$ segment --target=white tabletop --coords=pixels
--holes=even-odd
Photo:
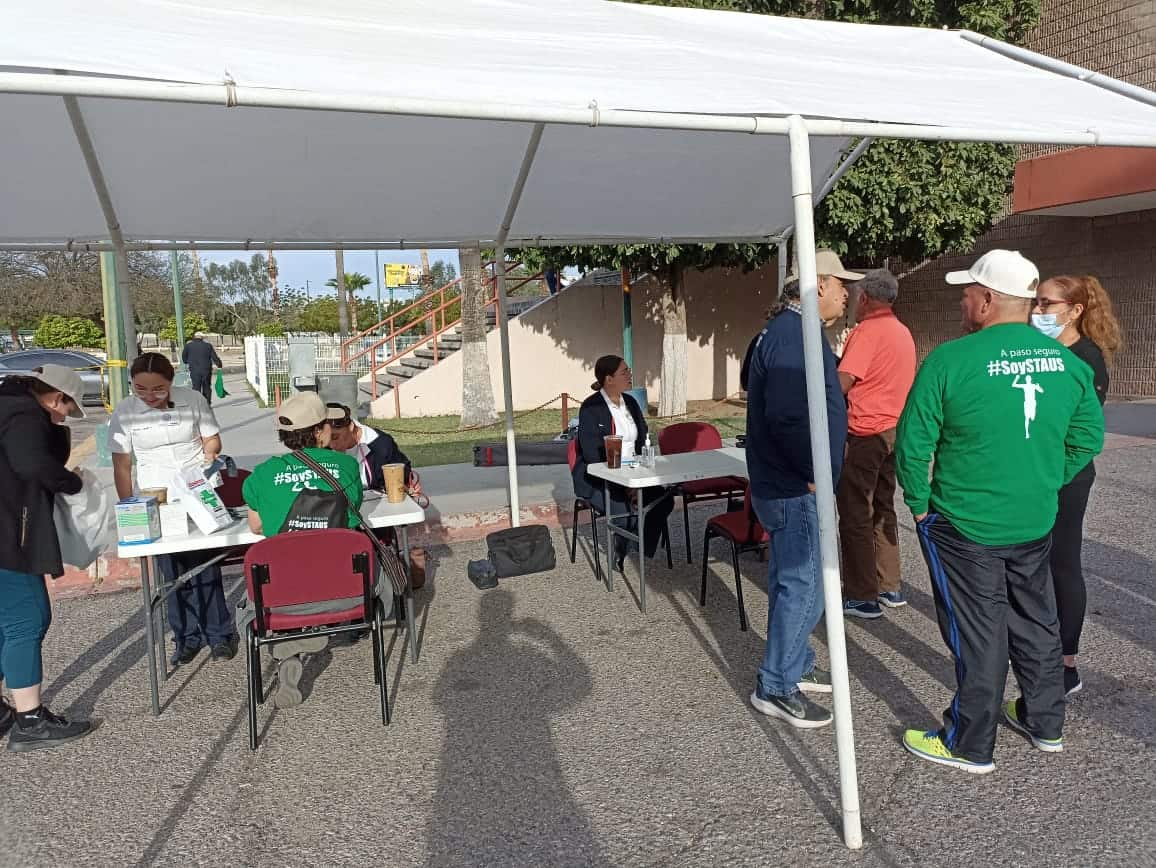
[[[195,528],[189,534],[182,536],[167,536],[149,544],[117,545],[117,556],[124,559],[176,554],[194,551],[221,549],[253,544],[266,538],[250,531],[246,519],[239,519],[231,526],[206,536]],[[374,528],[419,524],[425,520],[424,510],[408,496],[402,503],[389,503],[385,497],[366,491],[367,497],[361,509],[369,525]]]
[[[730,476],[747,477],[746,450],[735,447],[725,447],[721,449],[700,451],[658,456],[652,469],[640,465],[610,470],[604,462],[588,465],[587,470],[588,475],[634,489],[675,484],[696,480]]]

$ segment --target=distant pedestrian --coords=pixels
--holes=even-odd
[[[1066,348],[1027,324],[1039,283],[1037,267],[1017,252],[993,249],[966,271],[948,273],[947,283],[964,287],[961,308],[965,336],[936,347],[920,368],[898,426],[896,450],[898,480],[912,512],[930,574],[940,632],[955,661],[957,689],[937,731],[907,730],[902,744],[911,753],[929,761],[980,774],[991,772],[999,716],[1041,751],[1062,751],[1064,700],[1059,631],[1048,559],[1059,491],[1102,449],[1104,420],[1090,368]],[[1009,657],[1022,698],[1002,703]]]
[[[898,524],[894,504],[896,488],[895,454],[896,426],[916,373],[916,348],[909,329],[894,315],[893,306],[898,294],[898,281],[888,270],[873,270],[853,286],[859,290],[855,313],[858,324],[850,334],[838,369],[840,384],[849,401],[849,433],[843,470],[837,491],[840,530],[845,615],[862,618],[878,618],[883,614],[879,604],[894,608],[907,604],[901,590]]]
[[[1122,345],[1121,330],[1107,292],[1094,276],[1057,276],[1046,281],[1039,287],[1032,322],[1044,334],[1056,339],[1092,369],[1094,390],[1102,406],[1106,399],[1109,386],[1108,364]],[[1064,667],[1065,695],[1077,693],[1083,686],[1077,668],[1077,657],[1086,607],[1086,589],[1082,566],[1083,523],[1088,500],[1095,477],[1095,464],[1090,460],[1059,492],[1057,517],[1052,532],[1050,562],[1057,605]]]
[[[810,701],[802,692],[831,693],[830,673],[817,667],[809,638],[824,610],[809,409],[804,371],[803,328],[798,280],[791,280],[784,286],[784,305],[768,322],[754,350],[750,366],[746,450],[752,504],[757,517],[770,536],[768,581],[768,628],[764,655],[750,701],[757,710],[799,728],[817,728],[831,723],[831,712]],[[833,482],[839,483],[847,429],[846,403],[838,380],[834,353],[825,339],[822,348]],[[841,316],[848,296],[840,274],[847,274],[832,253],[837,268],[825,268],[832,277],[819,283],[819,317],[825,320]]]
[[[193,339],[186,344],[182,353],[182,362],[187,366],[190,376],[192,388],[203,395],[207,402],[211,405],[212,401],[212,367],[223,368],[222,362],[213,346],[205,340],[202,332],[198,331],[193,334]]]

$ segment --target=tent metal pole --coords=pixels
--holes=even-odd
[[[495,260],[495,275],[498,293],[498,317],[505,413],[510,515],[511,527],[520,527],[520,507],[511,370],[505,258],[506,250],[505,245],[546,125],[539,123],[534,125],[497,237]]]
[[[838,182],[862,155],[873,140],[870,136],[862,139],[836,168],[817,193],[813,204],[816,206],[824,200]],[[786,228],[780,238],[780,249],[782,250],[785,242],[791,238],[794,232],[794,225]]]
[[[1123,97],[1156,106],[1156,92],[1065,62],[973,32],[964,30],[959,33],[959,38],[1019,62],[1050,72],[1073,78],[1085,83],[1107,90]]]
[[[232,107],[262,107],[549,124],[672,130],[730,132],[760,135],[786,135],[787,118],[758,115],[719,115],[600,109],[563,108],[351,94],[330,94],[217,84],[186,84],[92,77],[0,72],[0,93],[63,95],[218,105]],[[974,126],[958,127],[820,119],[807,122],[810,136],[883,137],[945,141],[1067,145],[1106,145],[1156,148],[1156,135],[1127,133],[1108,135],[1088,129],[1051,133]]]
[[[465,244],[478,244],[485,249],[495,246],[495,239],[469,239],[406,241],[371,241],[353,242],[332,240],[322,241],[258,241],[246,240],[200,242],[186,241],[155,241],[125,240],[126,251],[158,251],[181,250],[240,252],[259,250],[288,251],[332,251],[338,245],[347,251],[414,250],[424,246],[428,249],[455,249]],[[515,249],[570,245],[612,245],[634,243],[661,244],[719,244],[728,243],[771,244],[779,240],[777,235],[765,234],[752,236],[652,237],[596,237],[507,239],[506,249]],[[107,241],[74,241],[0,241],[0,252],[107,252],[116,249]]]
[[[832,683],[834,720],[840,780],[840,796],[845,844],[852,849],[862,848],[862,836],[844,628],[836,517],[830,447],[822,343],[825,339],[819,315],[818,278],[816,266],[809,136],[805,122],[797,115],[789,118],[790,156],[803,327],[806,392],[809,410],[810,435],[819,527],[822,576]]]
[[[121,324],[123,359],[108,358],[110,384],[115,379],[118,388],[109,389],[114,401],[128,394],[128,360],[134,353],[137,343],[137,337],[125,241],[104,175],[76,96],[62,96],[69,119],[82,154],[108,229],[115,259],[112,291],[109,295],[113,310],[106,305],[105,317],[115,316]]]
[[[785,238],[778,242],[776,258],[778,283],[776,289],[780,297],[785,286],[788,270],[789,240]]]

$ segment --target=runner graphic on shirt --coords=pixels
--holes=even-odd
[[[1022,384],[1017,374],[1012,384],[1014,388],[1023,390],[1024,396],[1025,439],[1030,439],[1030,423],[1036,419],[1037,399],[1036,394],[1045,392],[1041,386],[1033,381],[1031,375],[1026,375],[1025,380]]]

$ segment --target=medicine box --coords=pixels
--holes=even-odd
[[[131,497],[118,502],[115,509],[118,539],[119,545],[139,545],[153,542],[161,538],[161,525],[158,505],[156,497]]]

